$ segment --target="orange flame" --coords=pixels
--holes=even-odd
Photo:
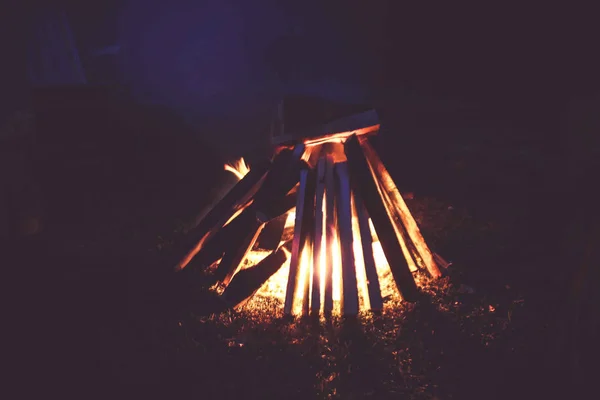
[[[231,163],[225,164],[224,169],[226,171],[228,171],[232,173],[240,180],[250,171],[250,169],[243,157]]]

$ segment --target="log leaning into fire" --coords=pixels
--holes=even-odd
[[[301,237],[304,245],[301,249],[300,256],[300,262],[303,262],[302,257],[307,257],[308,259],[304,261],[309,268],[306,272],[305,278],[303,282],[304,285],[302,289],[303,293],[302,314],[304,316],[308,315],[309,311],[310,299],[310,261],[312,261],[312,253],[314,249],[315,215],[315,201],[316,177],[316,171],[312,170],[309,170],[308,175],[308,181],[306,187],[304,207]]]
[[[342,284],[342,315],[357,315],[359,310],[358,292],[353,244],[351,194],[350,182],[347,162],[343,162],[335,164],[336,179],[336,197],[337,221],[338,225],[341,256]]]
[[[324,258],[323,255],[327,256],[326,249],[321,245],[325,242],[324,227],[325,225],[324,216],[325,175],[327,163],[326,157],[321,157],[317,164],[315,207],[315,224],[312,267],[313,269],[312,282],[311,305],[311,312],[318,314],[321,306],[321,263]]]
[[[233,222],[239,218],[239,228],[234,233],[234,237],[218,267],[215,276],[222,284],[227,285],[238,270],[246,256],[253,246],[264,224],[278,216],[282,201],[298,181],[298,172],[302,164],[301,158],[304,152],[304,145],[299,144],[291,152],[281,151],[273,162],[273,167],[267,175],[264,182],[255,195],[253,203],[247,208]]]
[[[246,219],[239,218],[244,221],[243,226],[230,244],[231,248],[225,253],[215,273],[215,278],[224,285],[227,286],[254,245],[260,233],[264,226],[264,222],[257,218],[255,214],[249,212]]]
[[[175,270],[182,270],[198,252],[207,240],[213,233],[224,225],[240,208],[244,206],[247,202],[257,190],[260,183],[271,166],[271,162],[268,161],[255,165],[204,217],[196,226],[188,232],[185,239],[178,247],[174,254],[175,264]]]
[[[358,221],[361,243],[362,252],[364,261],[370,305],[372,311],[380,311],[383,307],[383,303],[373,250],[373,240],[370,229],[369,222],[369,217],[366,209],[358,193],[354,193],[354,204]]]
[[[239,218],[244,216],[245,209],[241,214],[221,229],[210,238],[189,264],[188,268],[198,268],[202,269],[211,265],[222,257],[227,249],[231,247],[230,244],[237,234],[240,229],[243,229],[244,223],[244,218]],[[296,197],[296,193],[286,195],[280,203],[272,204],[271,213],[275,217],[269,222],[274,222],[282,217],[284,225],[285,224],[286,214],[295,207]],[[272,248],[265,248],[268,250],[273,250],[278,247],[282,235],[276,236],[276,232],[266,232],[263,230],[260,237],[267,236],[269,241],[273,242],[277,240],[277,244]]]
[[[232,308],[246,303],[260,288],[263,284],[281,268],[288,258],[288,249],[285,247],[291,243],[287,243],[275,250],[253,267],[242,270],[236,274],[227,288],[226,288],[221,297],[226,308]]]
[[[391,217],[388,213],[383,199],[379,195],[376,181],[372,174],[367,160],[359,142],[358,137],[354,135],[347,139],[344,146],[349,168],[352,175],[354,189],[361,197],[371,218],[397,287],[403,298],[408,301],[416,301],[418,296],[418,290],[404,254]]]
[[[267,223],[257,241],[257,246],[262,249],[267,250],[274,250],[278,248],[284,232],[287,219],[287,213],[295,207],[297,194],[295,190],[292,192],[288,193],[282,202],[277,213],[280,213],[280,215]]]
[[[331,314],[333,310],[333,261],[332,257],[333,251],[333,242],[335,235],[335,183],[334,160],[332,155],[328,154],[326,158],[325,184],[326,188],[325,200],[326,220],[326,242],[324,251],[327,256],[325,257],[324,298],[324,311],[325,315]]]
[[[389,208],[395,213],[394,217],[397,221],[397,224],[402,226],[409,238],[407,245],[414,253],[416,261],[426,268],[431,276],[435,278],[440,277],[441,273],[432,253],[425,241],[421,233],[415,220],[407,206],[391,176],[374,149],[365,138],[362,142],[362,147],[368,162],[381,186],[382,191],[386,193],[387,197],[391,203]]]
[[[314,180],[312,180],[308,168],[304,168],[300,173],[300,184],[298,189],[294,230],[294,234],[292,242],[292,249],[290,259],[290,265],[288,279],[286,289],[286,295],[284,305],[284,314],[291,316],[298,287],[300,271],[300,262],[301,256],[307,241],[307,229],[311,226],[309,222],[313,218],[310,214],[314,206]]]
[[[272,220],[266,224],[259,237],[256,242],[256,246],[261,249],[271,251],[275,250],[278,247],[284,232],[285,226],[287,219],[287,215],[284,214]]]

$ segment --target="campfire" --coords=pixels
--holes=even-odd
[[[382,311],[384,299],[395,297],[410,302],[417,300],[419,292],[417,284],[421,272],[437,279],[445,260],[430,250],[396,185],[371,144],[370,137],[378,133],[379,125],[376,113],[372,110],[341,119],[300,134],[273,137],[274,154],[271,160],[248,166],[243,158],[235,163],[225,165],[225,169],[236,175],[239,180],[187,235],[185,241],[177,250],[175,268],[180,274],[209,273],[214,283],[213,287],[226,307],[249,305],[259,297],[279,300],[285,315],[355,315],[362,311]]]

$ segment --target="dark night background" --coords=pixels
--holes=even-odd
[[[111,391],[110,377],[103,375],[102,352],[114,325],[124,324],[135,287],[143,286],[142,263],[156,263],[160,257],[143,250],[149,240],[211,201],[212,188],[223,180],[223,161],[266,148],[273,107],[284,94],[316,96],[337,102],[373,104],[383,124],[376,146],[401,189],[442,199],[477,216],[510,221],[512,232],[503,238],[512,252],[504,257],[526,260],[500,272],[481,271],[465,277],[484,286],[495,279],[510,281],[530,296],[536,327],[522,334],[536,344],[534,329],[551,325],[569,302],[568,285],[578,268],[563,268],[566,263],[576,265],[597,224],[594,183],[597,160],[600,83],[597,50],[598,29],[593,10],[575,6],[486,3],[367,1],[119,0],[85,2],[60,0],[43,2],[17,1],[0,6],[0,40],[2,52],[0,83],[0,127],[10,123],[18,111],[35,115],[35,145],[7,137],[0,145],[2,189],[17,188],[18,195],[6,195],[8,233],[0,239],[7,261],[4,273],[15,343],[25,343],[14,357],[13,370],[23,374],[22,389],[39,383],[51,391],[68,386]],[[523,350],[525,363],[507,366],[509,377],[532,373],[529,393],[555,394],[554,386],[541,390],[538,382],[549,381],[568,389],[574,384],[560,372],[543,370],[546,350]],[[42,221],[42,233],[22,236],[21,218],[31,215]],[[68,47],[63,25],[54,16],[64,10],[73,41]],[[466,259],[496,258],[473,249]],[[463,256],[449,247],[444,255],[458,260]],[[80,64],[74,61],[72,49],[76,48]]]

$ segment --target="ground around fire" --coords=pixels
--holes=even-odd
[[[540,279],[536,272],[554,262],[552,251],[542,251],[534,239],[544,238],[532,186],[519,170],[494,165],[482,172],[482,153],[450,161],[438,158],[425,170],[413,169],[413,183],[439,177],[431,185],[445,190],[427,190],[427,185],[399,185],[402,192],[415,194],[407,202],[432,248],[453,263],[441,279],[424,284],[425,300],[415,304],[387,304],[382,315],[362,315],[356,320],[335,319],[326,323],[288,319],[243,309],[210,316],[209,295],[199,290],[193,301],[185,302],[163,263],[173,242],[180,238],[185,224],[215,193],[210,191],[225,177],[221,161],[185,143],[165,149],[165,141],[156,140],[130,160],[127,151],[104,162],[101,155],[94,161],[112,166],[112,178],[86,187],[85,201],[68,220],[57,218],[38,235],[5,243],[2,255],[7,257],[4,282],[10,317],[16,322],[10,326],[11,362],[22,394],[44,386],[46,393],[59,391],[66,398],[174,397],[192,394],[202,398],[373,398],[448,399],[553,397],[559,384],[547,366],[553,304],[546,302],[555,284],[552,279]],[[492,194],[472,187],[482,174],[499,185]],[[63,187],[68,193],[80,195],[74,188]],[[390,164],[390,172],[396,177],[398,171]],[[187,145],[187,158],[180,152]],[[125,166],[136,165],[133,173]]]
[[[334,320],[327,323],[300,320],[292,321],[243,309],[212,316],[192,309],[208,297],[199,290],[195,304],[181,304],[173,299],[180,298],[160,268],[161,253],[168,250],[170,237],[146,233],[146,237],[113,232],[86,241],[84,232],[38,237],[11,250],[20,254],[16,268],[34,296],[18,292],[12,300],[21,307],[31,306],[37,313],[18,317],[28,330],[21,339],[29,343],[28,348],[47,362],[30,365],[21,354],[19,367],[52,386],[91,398],[113,392],[162,396],[194,393],[205,398],[397,398],[493,398],[506,394],[525,394],[537,377],[536,368],[545,335],[540,306],[536,304],[531,288],[521,286],[511,273],[539,260],[510,256],[518,250],[514,241],[507,240],[514,228],[503,221],[474,219],[465,208],[418,194],[408,202],[431,245],[453,262],[442,279],[425,284],[426,300],[416,304],[387,304],[382,316],[362,315],[355,321]]]

